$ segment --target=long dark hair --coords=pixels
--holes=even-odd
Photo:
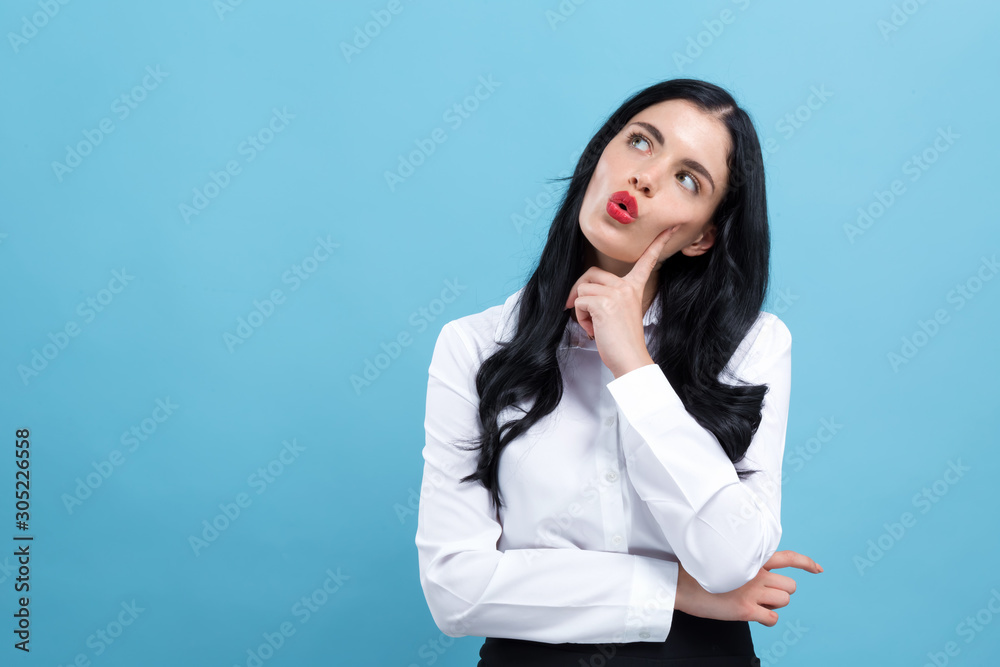
[[[770,237],[767,216],[763,161],[759,141],[750,117],[723,88],[694,78],[662,81],[631,96],[613,113],[586,146],[570,178],[568,187],[552,223],[540,259],[520,298],[517,328],[511,340],[499,341],[500,348],[482,363],[476,377],[481,433],[472,449],[479,449],[477,469],[461,481],[479,481],[490,491],[495,509],[503,505],[498,482],[499,457],[504,447],[557,407],[564,391],[556,354],[572,312],[564,308],[571,287],[583,272],[587,241],[579,226],[581,205],[595,167],[607,144],[634,116],[649,106],[671,99],[686,99],[726,124],[731,140],[728,188],[711,221],[716,227],[715,243],[703,254],[693,257],[677,252],[661,264],[657,279],[661,314],[650,347],[650,356],[659,365],[694,419],[715,436],[733,463],[742,459],[761,420],[761,408],[767,385],[727,385],[718,379],[738,346],[758,318],[768,287]],[[532,405],[521,418],[498,425],[499,415],[506,407],[523,403]],[[756,471],[737,471],[741,478]]]

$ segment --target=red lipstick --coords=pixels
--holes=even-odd
[[[608,201],[606,208],[609,215],[614,219],[623,224],[628,224],[634,221],[638,215],[636,199],[625,191],[619,191],[612,194]]]

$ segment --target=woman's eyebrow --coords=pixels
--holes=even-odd
[[[654,126],[646,122],[636,121],[633,123],[639,125],[647,130],[651,134],[652,134],[655,140],[662,145],[664,144],[664,140],[662,135],[658,129]]]
[[[707,169],[700,163],[691,159],[685,158],[680,162],[685,166],[703,175],[709,182],[712,188],[713,194],[715,190],[715,185],[711,175]],[[664,145],[664,141],[663,136],[660,131],[656,127],[649,123],[635,120],[633,124],[639,125],[648,131],[659,144]]]

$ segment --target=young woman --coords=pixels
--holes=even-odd
[[[526,285],[500,305],[447,323],[438,336],[429,369],[423,475],[416,538],[421,586],[436,624],[447,636],[486,636],[479,665],[731,666],[757,665],[748,621],[773,626],[795,589],[795,580],[769,570],[789,566],[821,572],[812,558],[780,550],[780,479],[790,393],[790,333],[779,317],[761,310],[768,283],[770,241],[761,150],[751,119],[722,88],[699,80],[678,79],[661,82],[630,97],[609,117],[579,158],[536,268]]]

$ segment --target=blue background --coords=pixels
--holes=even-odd
[[[826,568],[822,575],[786,569],[800,586],[774,628],[751,624],[764,665],[911,664],[984,664],[1000,647],[1000,583],[997,496],[999,280],[995,280],[1000,224],[987,195],[995,189],[1000,9],[990,2],[878,2],[534,3],[402,1],[394,15],[386,2],[69,2],[15,0],[0,8],[2,82],[0,263],[5,319],[2,336],[2,451],[0,602],[3,665],[247,665],[268,634],[294,628],[264,665],[473,665],[482,638],[448,639],[434,626],[419,586],[414,538],[428,363],[444,322],[496,305],[525,283],[556,208],[545,196],[603,121],[627,96],[659,80],[688,75],[725,86],[752,113],[762,141],[773,140],[766,161],[773,240],[773,289],[767,306],[794,334],[793,395],[786,442],[782,548],[807,553]],[[31,431],[31,653],[14,650],[14,438],[18,427]],[[438,127],[446,138],[398,183],[386,179]],[[465,118],[446,112],[474,93],[482,78],[494,83]],[[873,216],[858,228],[859,208]],[[926,170],[911,161],[926,151]]]

